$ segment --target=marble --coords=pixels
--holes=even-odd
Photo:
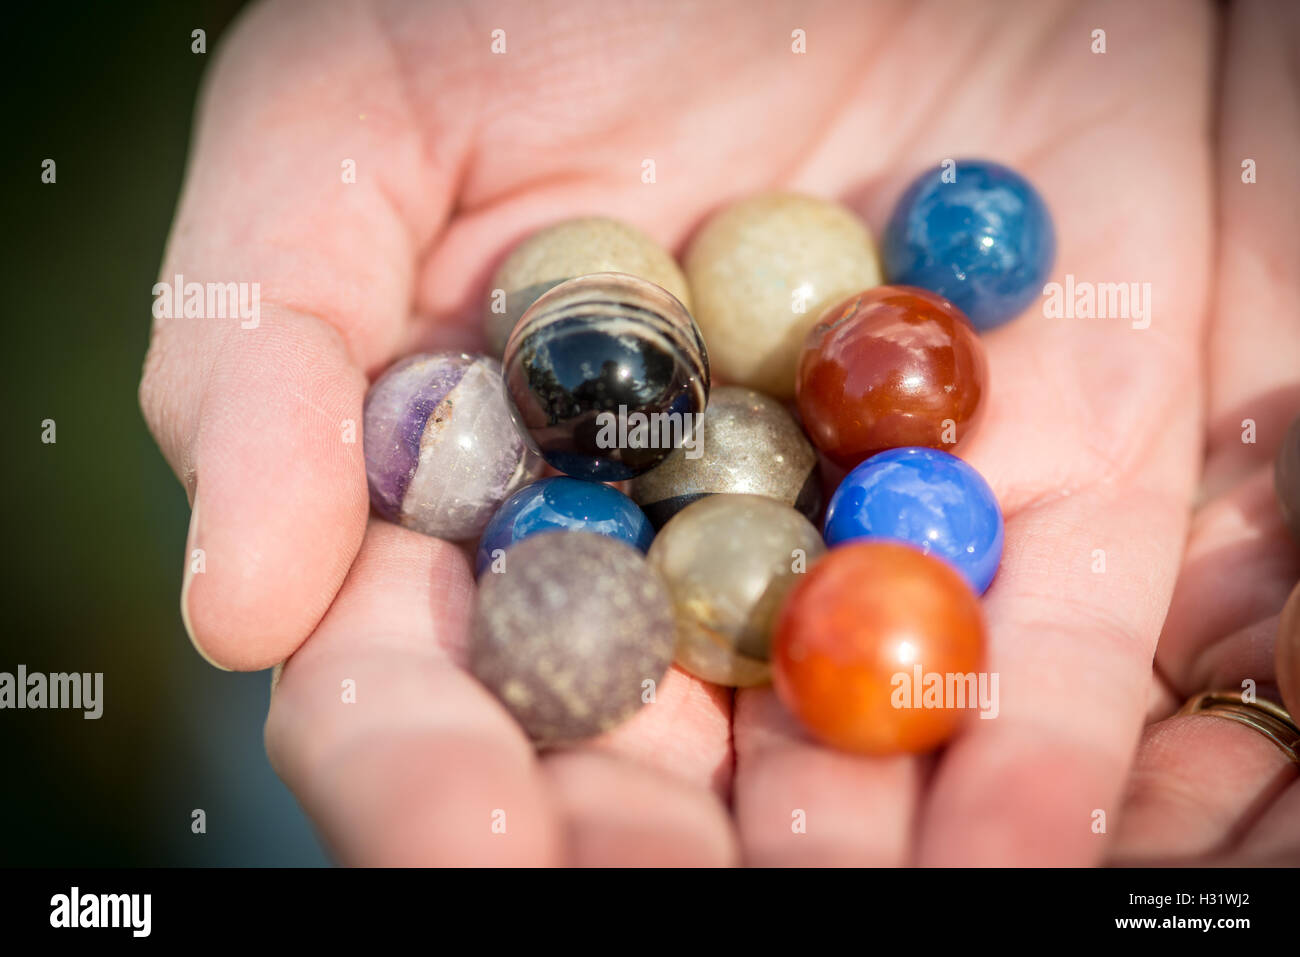
[[[649,690],[658,686],[672,661],[674,646],[673,608],[665,585],[636,548],[612,538],[582,531],[560,531],[529,537],[507,552],[505,572],[483,575],[472,620],[469,649],[469,670],[502,702],[538,746],[551,746],[580,741],[610,730],[640,710]]]
[[[601,481],[623,481],[645,472],[662,462],[675,448],[693,444],[709,396],[709,361],[703,340],[688,310],[673,296],[652,283],[625,274],[604,273],[566,281],[538,298],[517,324],[507,344],[504,361],[506,389],[519,431],[552,467],[572,477]]]
[[[815,522],[822,506],[822,486],[817,453],[795,420],[780,402],[749,389],[733,386],[713,387],[704,416],[698,449],[677,449],[655,468],[630,481],[628,492],[658,529],[682,509],[707,495],[724,493],[764,495],[795,508]]]
[[[413,356],[396,363],[371,385],[364,404],[363,447],[370,498],[374,511],[382,517],[425,534],[454,541],[470,540],[479,534],[504,499],[540,474],[543,464],[519,437],[504,397],[500,364],[488,357],[446,352]]]
[[[1300,416],[1296,416],[1284,435],[1274,463],[1274,483],[1277,500],[1284,521],[1296,543],[1300,545]]]
[[[795,368],[805,336],[821,312],[832,303],[882,281],[873,239],[861,221],[845,207],[824,199],[787,192],[767,192],[738,201],[716,213],[695,235],[683,261],[694,301],[694,314],[707,342],[718,376],[728,383],[752,388],[783,400],[793,398]]]
[[[802,514],[775,500],[757,495],[717,494],[696,502],[679,512],[656,536],[648,554],[649,563],[665,580],[674,605],[677,638],[675,663],[705,681],[731,686],[752,686],[766,683],[770,676],[769,659],[772,622],[790,588],[826,549],[817,530]]]
[[[954,182],[944,182],[942,165],[922,173],[903,193],[886,226],[881,249],[889,282],[922,287],[948,298],[983,332],[1017,317],[1040,296],[1056,256],[1056,240],[1051,215],[1041,196],[1022,175],[1000,164],[979,160],[957,161]]]
[[[830,499],[823,529],[824,539],[831,548],[855,540],[886,540],[906,544],[947,561],[959,571],[977,595],[986,591],[998,569],[1003,546],[1004,531],[1001,511],[991,489],[981,475],[963,460],[940,450],[911,447],[885,451],[863,462],[847,475]]]
[[[792,589],[774,627],[772,654],[773,682],[778,698],[813,737],[837,749],[872,755],[926,753],[947,741],[980,705],[978,681],[988,639],[978,600],[950,565],[906,546],[873,541],[830,550]],[[948,676],[974,676],[974,686],[953,680],[953,695],[947,695]],[[958,700],[956,688],[960,686],[964,700]]]
[[[613,272],[631,274],[659,285],[691,309],[689,285],[672,255],[642,231],[619,220],[603,217],[583,217],[567,220],[539,230],[520,242],[499,266],[490,283],[485,316],[485,330],[490,354],[501,357],[509,336],[517,321],[539,296],[563,281],[589,274]]]
[[[902,446],[924,446],[953,451],[973,432],[984,413],[988,388],[988,364],[981,341],[967,318],[953,304],[939,296],[914,287],[880,286],[851,297],[828,310],[808,335],[800,360],[796,385],[798,410],[813,442],[835,463],[848,470],[878,452]]]
[[[561,530],[586,531],[620,540],[645,553],[654,537],[654,529],[640,508],[622,492],[612,486],[560,476],[542,479],[518,490],[505,501],[489,522],[481,537],[477,553],[477,573],[481,575],[493,566],[504,567],[503,559],[509,549],[521,541],[540,533]]]

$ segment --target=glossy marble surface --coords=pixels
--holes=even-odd
[[[642,508],[657,529],[682,509],[706,495],[724,493],[764,495],[796,508],[810,520],[816,520],[822,503],[821,477],[816,452],[795,420],[778,401],[752,390],[733,385],[712,388],[697,447],[675,450],[663,463],[629,482],[629,494]]]
[[[528,236],[511,251],[490,280],[485,316],[485,330],[491,355],[502,356],[508,337],[520,317],[540,295],[564,281],[589,274],[612,272],[631,274],[661,286],[690,309],[691,303],[687,281],[672,255],[642,231],[622,221],[604,217],[582,217],[555,223]]]
[[[882,254],[888,282],[926,288],[953,301],[980,330],[988,330],[1016,317],[1040,297],[1057,253],[1051,213],[1034,187],[1022,175],[1000,164],[979,160],[962,160],[955,165],[955,182],[943,182],[942,166],[924,172],[905,190],[888,222],[882,242]]]
[[[857,543],[832,550],[794,586],[778,618],[773,636],[773,679],[778,698],[814,737],[838,749],[874,755],[927,752],[945,742],[974,711],[946,695],[932,697],[930,708],[913,694],[914,688],[926,689],[928,675],[972,675],[982,667],[986,639],[980,604],[958,574],[941,561],[905,546],[888,543]]]
[[[486,573],[480,580],[470,637],[469,670],[499,698],[536,744],[546,746],[578,741],[608,731],[641,708],[647,682],[660,683],[672,660],[674,644],[672,604],[664,584],[639,551],[621,541],[588,532],[562,531],[527,538],[506,553],[504,571]]]
[[[649,520],[632,500],[612,486],[559,476],[541,479],[517,491],[505,501],[489,522],[482,535],[477,554],[477,571],[480,575],[517,543],[536,534],[560,530],[585,531],[620,540],[644,552],[649,548],[654,532]]]
[[[953,451],[975,428],[983,414],[988,387],[988,366],[981,341],[967,318],[951,302],[918,288],[887,285],[860,292],[828,310],[810,333],[804,345],[798,370],[796,392],[801,419],[816,445],[841,467],[848,469],[881,450],[905,446],[926,446]]]
[[[694,301],[694,314],[704,335],[719,378],[728,383],[752,388],[782,400],[793,397],[795,368],[806,333],[824,308],[849,294],[881,282],[875,245],[864,225],[851,211],[832,201],[794,193],[768,192],[745,198],[717,212],[695,235],[683,261]]]
[[[1295,542],[1300,546],[1300,416],[1296,416],[1284,436],[1275,459],[1274,478],[1276,497],[1284,520]]]
[[[1003,520],[996,498],[982,476],[964,461],[940,450],[910,447],[882,452],[859,465],[845,477],[828,504],[823,533],[829,547],[860,539],[899,541],[948,561],[964,576],[977,595],[985,592],[996,573],[1003,547]]]
[[[663,576],[673,601],[677,629],[676,662],[687,671],[710,682],[734,686],[753,686],[769,681],[769,651],[772,622],[788,590],[826,549],[818,532],[806,518],[785,504],[763,496],[719,494],[700,500],[681,511],[660,530],[649,551],[648,562]]]
[[[693,436],[709,393],[709,361],[698,329],[684,305],[658,286],[630,275],[607,273],[582,277],[562,283],[536,300],[512,332],[504,357],[506,389],[519,430],[552,467],[573,477],[603,481],[622,481],[650,470]]]
[[[393,365],[370,388],[364,406],[363,444],[371,504],[380,516],[429,535],[456,541],[476,538],[505,497],[540,474],[543,462],[530,452],[516,430],[503,394],[500,365],[491,358],[458,353],[433,353],[410,357]]]

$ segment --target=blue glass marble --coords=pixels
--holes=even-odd
[[[650,522],[638,506],[620,491],[608,485],[560,476],[542,479],[519,490],[506,499],[487,525],[482,535],[477,554],[477,571],[480,575],[491,565],[496,549],[506,550],[523,539],[542,532],[561,530],[586,531],[617,539],[644,551],[648,549],[655,534]]]
[[[941,166],[923,173],[905,190],[886,227],[881,254],[890,283],[916,286],[938,293],[955,303],[980,330],[989,330],[1017,316],[1040,295],[1055,259],[1056,241],[1050,213],[1037,191],[1023,176],[1006,167],[992,162],[965,160],[955,163],[955,182],[943,182]]]
[[[938,449],[906,447],[884,451],[864,461],[848,474],[832,496],[824,524],[824,537],[828,547],[863,539],[889,540],[913,545],[924,552],[946,559],[962,573],[978,595],[985,591],[996,573],[1003,548],[1003,519],[996,499],[982,475],[962,460]]]

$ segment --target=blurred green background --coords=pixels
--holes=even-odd
[[[149,332],[151,293],[183,174],[198,83],[220,36],[243,4],[235,0],[22,5],[5,11],[9,53],[4,163],[6,409],[6,618],[0,629],[0,671],[104,672],[104,714],[97,722],[76,711],[0,710],[0,751],[5,767],[0,792],[0,865],[313,865],[327,862],[310,826],[267,762],[260,737],[269,694],[269,674],[224,674],[200,660],[184,634],[177,606],[188,512],[185,495],[147,433],[137,406],[136,389]],[[207,31],[207,55],[191,53],[192,30]],[[191,811],[206,811],[207,834],[191,833]],[[57,443],[41,443],[41,422],[56,420]],[[41,183],[42,161],[57,162],[57,183]]]

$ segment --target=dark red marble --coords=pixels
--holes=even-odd
[[[988,369],[983,347],[971,323],[955,305],[939,296],[911,286],[879,286],[851,297],[827,311],[806,338],[797,371],[796,390],[798,407],[808,436],[834,462],[849,469],[879,451],[904,446],[925,446],[952,452],[975,428],[983,414],[988,386]]]

